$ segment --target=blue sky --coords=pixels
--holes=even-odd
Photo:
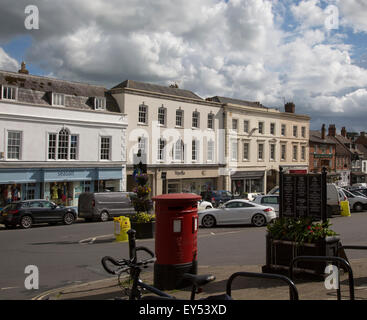
[[[2,19],[0,23],[0,69],[17,71],[21,61],[25,59],[29,73],[100,84],[109,88],[127,79],[150,82],[167,85],[176,82],[183,88],[194,91],[204,98],[219,95],[247,100],[260,101],[265,105],[282,109],[283,101],[295,101],[296,112],[311,115],[311,128],[320,129],[322,124],[335,123],[338,131],[344,125],[349,131],[366,131],[367,83],[367,2],[359,0],[272,0],[178,0],[174,2],[166,0],[131,0],[55,1],[33,0],[39,11],[39,30],[26,30],[24,26],[26,16],[24,9],[30,4],[24,0],[3,0],[0,4]],[[325,23],[336,11],[338,29],[327,29]]]

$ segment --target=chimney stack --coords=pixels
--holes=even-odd
[[[291,113],[295,113],[295,104],[293,102],[289,102],[287,103],[286,103],[284,107],[285,107],[285,112]]]
[[[328,136],[330,136],[335,137],[336,135],[336,129],[335,124],[330,124],[328,130]]]
[[[363,130],[361,133],[360,131],[360,136],[363,137],[365,137],[365,132]]]
[[[21,69],[17,71],[19,72],[17,73],[25,74],[29,74],[29,72],[26,68],[26,65],[24,61],[21,63]]]
[[[346,128],[344,127],[342,127],[341,131],[341,135],[344,137],[348,136],[347,135]]]
[[[323,124],[321,130],[321,139],[323,139],[324,141],[325,137],[325,133],[326,129],[325,128],[325,124]]]

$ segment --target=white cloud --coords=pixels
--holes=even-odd
[[[4,70],[15,71],[19,70],[19,64],[15,59],[11,57],[0,47],[0,70]]]

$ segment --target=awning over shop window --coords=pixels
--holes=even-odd
[[[264,178],[264,171],[237,171],[232,174],[231,175],[231,179],[239,179],[243,178],[250,179],[257,179]]]

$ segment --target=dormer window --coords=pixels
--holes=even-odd
[[[106,108],[106,99],[103,97],[95,97],[94,102],[94,109],[97,110],[105,110]]]
[[[65,95],[60,93],[52,93],[52,105],[55,106],[65,106]]]
[[[17,100],[17,87],[9,86],[3,86],[2,89],[1,98],[5,100]]]

